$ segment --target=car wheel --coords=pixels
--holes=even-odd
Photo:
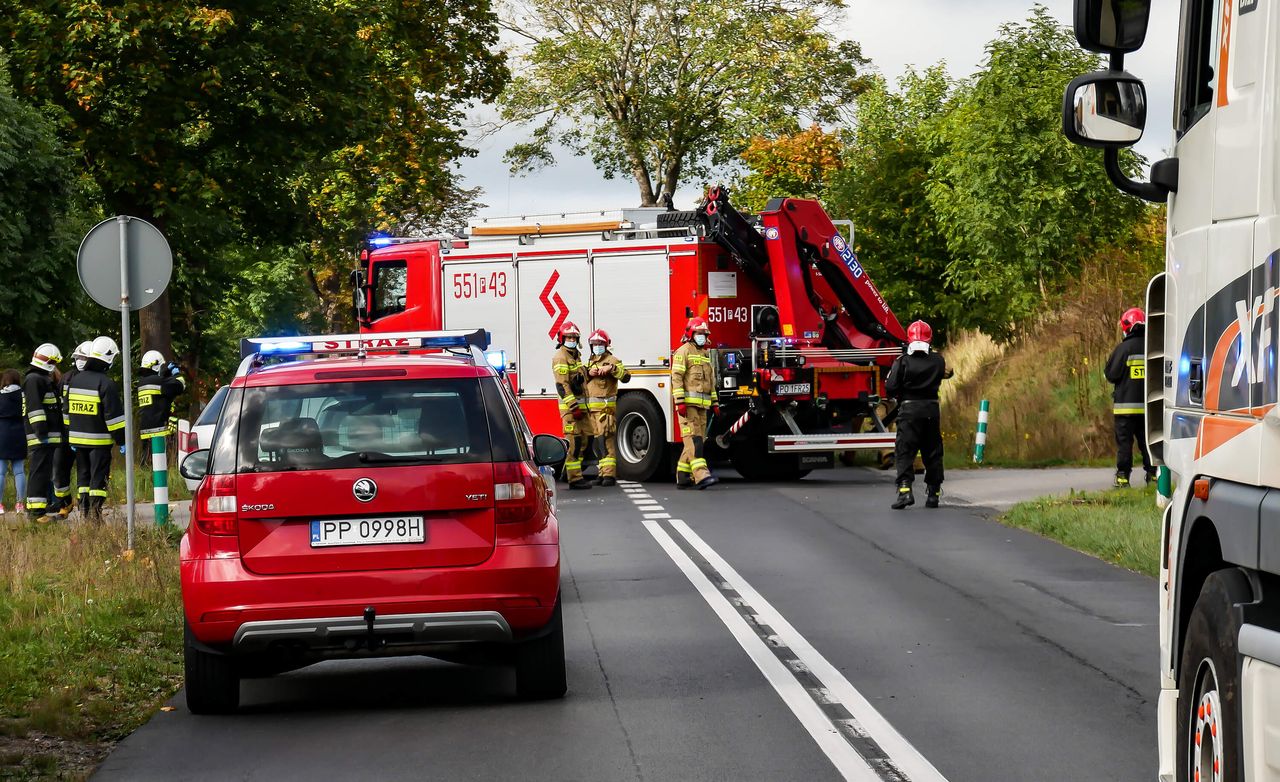
[[[744,479],[754,482],[771,481],[789,482],[800,480],[812,470],[801,468],[799,456],[795,454],[773,454],[768,452],[766,434],[756,427],[748,436],[735,442],[730,449],[730,459],[733,466]]]
[[[1186,782],[1235,782],[1241,778],[1243,746],[1240,688],[1240,666],[1236,646],[1242,619],[1238,604],[1250,602],[1252,592],[1247,579],[1238,569],[1217,571],[1207,578],[1189,619],[1179,671],[1177,778]]]
[[[657,403],[645,393],[630,393],[622,395],[617,405],[617,430],[618,476],[624,480],[647,481],[656,478],[662,472],[667,456],[667,447],[665,419]]]
[[[232,660],[228,656],[209,653],[199,648],[189,628],[184,625],[184,677],[185,694],[188,710],[194,714],[218,714],[234,712],[239,706],[240,678]]]
[[[537,638],[518,644],[515,653],[516,693],[521,700],[544,700],[564,697],[567,689],[561,604],[558,597],[546,632]]]

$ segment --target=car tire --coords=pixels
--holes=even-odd
[[[238,710],[240,693],[240,677],[233,662],[229,657],[201,650],[189,628],[184,623],[184,680],[185,694],[188,710],[194,714],[223,714]]]
[[[797,481],[808,475],[811,470],[800,467],[798,454],[772,454],[768,452],[766,434],[758,428],[753,428],[746,436],[734,442],[730,449],[730,460],[735,470],[745,479],[752,482],[788,482]]]
[[[1243,744],[1241,697],[1241,665],[1236,647],[1242,620],[1241,604],[1251,601],[1252,590],[1245,575],[1238,569],[1213,572],[1205,581],[1189,619],[1179,669],[1177,779],[1185,781],[1197,779],[1201,782],[1235,782],[1242,778]]]
[[[558,597],[545,633],[536,638],[519,644],[515,651],[516,695],[520,700],[544,700],[564,697],[567,690],[561,602]]]
[[[660,477],[667,462],[668,454],[665,417],[656,401],[646,393],[635,392],[622,395],[618,403],[616,445],[618,457],[617,471],[619,479],[635,481],[648,481]]]

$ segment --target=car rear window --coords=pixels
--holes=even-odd
[[[238,421],[236,472],[272,472],[294,470],[316,470],[420,464],[492,462],[489,426],[480,385],[476,378],[459,378],[308,384],[244,389]]]
[[[218,390],[205,406],[195,422],[195,426],[201,426],[212,425],[216,423],[221,412],[225,400],[229,390],[229,386],[223,385]]]

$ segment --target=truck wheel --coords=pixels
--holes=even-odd
[[[184,683],[186,703],[189,711],[194,714],[222,714],[234,712],[239,707],[240,687],[240,677],[230,657],[202,651],[198,646],[189,628],[184,624]]]
[[[1250,602],[1252,593],[1247,579],[1238,569],[1213,572],[1204,583],[1189,620],[1179,672],[1177,779],[1187,782],[1234,782],[1241,779],[1243,751],[1239,661],[1236,646],[1242,620],[1238,604]]]
[[[516,691],[517,697],[522,700],[544,700],[564,697],[567,689],[561,603],[558,597],[548,627],[548,632],[533,640],[525,642],[516,647],[515,657]]]
[[[645,393],[631,393],[622,395],[618,403],[617,416],[617,429],[618,474],[623,480],[642,481],[652,480],[660,475],[667,460],[667,447],[665,419],[656,401]]]
[[[751,436],[734,443],[730,451],[730,459],[733,466],[745,480],[754,482],[773,481],[789,482],[799,480],[807,475],[812,470],[800,468],[799,456],[794,454],[772,454],[768,452],[765,435],[753,432]]]

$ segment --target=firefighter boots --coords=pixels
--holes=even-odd
[[[898,486],[898,494],[895,502],[891,505],[891,509],[898,510],[903,509],[914,504],[915,501],[911,486]]]
[[[616,479],[612,476],[604,476],[597,479],[597,484],[602,487],[611,487],[616,485]]]
[[[925,505],[926,508],[938,508],[939,506],[941,490],[940,486],[927,486],[927,495]]]
[[[1117,472],[1113,484],[1113,488],[1128,488],[1130,485],[1130,478],[1128,473],[1124,472]]]
[[[708,475],[708,476],[699,481],[695,485],[698,490],[704,490],[718,483],[719,479],[713,475]]]

